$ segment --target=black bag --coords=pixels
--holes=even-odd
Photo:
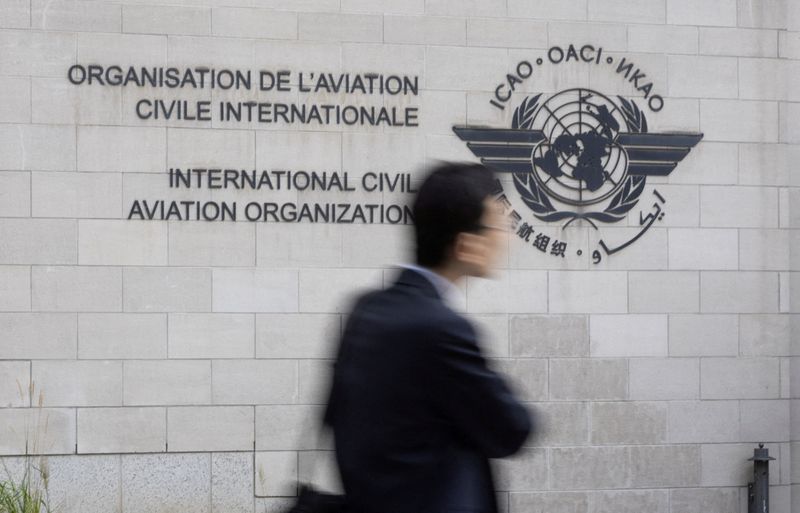
[[[301,485],[298,497],[296,503],[285,513],[345,513],[345,500],[343,495],[331,494],[318,491],[309,485]]]

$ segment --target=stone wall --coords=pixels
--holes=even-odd
[[[535,231],[563,238],[572,250],[567,259],[542,253],[513,233],[496,281],[467,280],[458,305],[484,332],[486,352],[541,417],[540,431],[516,457],[497,463],[502,512],[745,512],[753,447],[764,441],[772,456],[772,513],[800,512],[800,374],[797,290],[800,272],[800,176],[794,166],[800,157],[800,3],[789,0],[2,0],[0,12],[0,453],[9,473],[18,475],[28,455],[47,454],[52,501],[64,512],[275,512],[290,501],[298,477],[336,486],[329,443],[314,436],[314,424],[321,410],[331,354],[353,292],[391,283],[395,264],[408,261],[409,227],[395,224],[154,221],[128,219],[134,200],[407,202],[408,193],[170,189],[167,169],[190,167],[346,172],[357,179],[370,172],[411,173],[414,180],[436,159],[477,160],[451,129],[456,124],[509,128],[514,108],[526,97],[580,87],[634,100],[645,111],[651,132],[703,132],[703,139],[668,177],[649,177],[646,194],[663,193],[666,216],[629,247],[594,264],[591,249],[604,240],[627,240],[639,232],[650,201],[600,232],[580,220],[562,232],[558,224],[540,222],[521,206]],[[323,93],[301,97],[294,81],[290,92],[118,87],[69,83],[68,71],[73,64],[394,74],[419,77],[418,96]],[[419,108],[419,127],[399,127],[139,119],[135,106],[141,98],[199,101],[291,101]],[[642,93],[613,68],[581,62],[536,66],[502,112],[488,103],[518,63],[570,45],[601,47],[608,57],[637,62],[664,101],[664,110],[648,111]]]

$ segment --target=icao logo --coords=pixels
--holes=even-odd
[[[619,96],[614,100],[595,91],[575,87],[549,96],[538,94],[526,97],[515,109],[510,129],[475,127],[453,127],[455,133],[482,162],[496,171],[510,173],[519,199],[538,220],[567,227],[576,220],[584,220],[596,230],[599,223],[619,223],[640,201],[648,176],[668,176],[703,136],[699,133],[650,133],[644,112],[633,101]],[[655,221],[663,219],[665,198],[655,189],[653,206],[646,216],[640,211],[640,230],[633,238],[611,248],[601,239],[592,254],[594,263],[600,263],[604,254],[610,255],[628,246],[644,234]],[[540,234],[532,241],[534,230],[515,209],[511,213],[516,235],[545,253],[551,237]],[[550,252],[563,258],[567,252],[566,244],[555,240]],[[508,203],[507,196],[499,190],[501,199]]]

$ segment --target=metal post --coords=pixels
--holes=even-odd
[[[747,461],[754,461],[754,481],[748,484],[748,493],[749,497],[748,506],[748,513],[769,513],[769,461],[776,458],[769,457],[768,450],[764,448],[764,444],[760,443],[758,448],[754,450],[754,456]]]

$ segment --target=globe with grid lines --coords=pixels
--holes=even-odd
[[[602,94],[586,89],[568,89],[552,96],[538,109],[532,121],[531,127],[542,131],[545,139],[535,147],[532,154],[533,174],[538,184],[549,196],[570,205],[588,205],[600,202],[610,197],[622,186],[627,176],[628,160],[625,149],[615,141],[618,133],[627,129],[626,119],[616,104]]]

